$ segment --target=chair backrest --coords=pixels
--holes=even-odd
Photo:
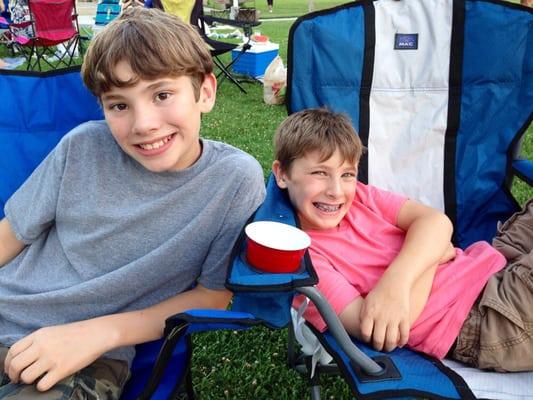
[[[41,40],[53,42],[58,42],[67,40],[75,36],[79,31],[77,23],[75,8],[75,0],[29,0],[28,4],[31,17],[34,23],[34,33],[35,37]]]
[[[96,100],[82,84],[79,67],[44,73],[34,73],[19,71],[0,71],[0,92],[5,94],[0,103],[0,146],[6,151],[0,159],[0,219],[3,215],[4,204],[10,196],[25,180],[50,151],[68,131],[83,122],[103,118],[101,107]]]
[[[397,1],[377,0],[351,3],[305,16],[292,26],[289,36],[287,99],[289,113],[310,107],[327,106],[350,116],[368,151],[360,166],[362,180],[383,188],[398,192],[445,211],[455,224],[455,243],[463,247],[479,239],[489,240],[494,236],[497,220],[504,220],[517,209],[517,204],[510,194],[508,186],[513,147],[527,129],[533,114],[533,10],[506,2],[487,0],[407,0]]]

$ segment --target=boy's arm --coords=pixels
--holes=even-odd
[[[391,350],[397,346],[404,346],[407,342],[411,324],[421,312],[428,298],[437,264],[453,258],[453,248],[450,242],[453,229],[451,222],[444,214],[437,210],[412,201],[407,200],[401,208],[398,215],[398,226],[406,232],[406,236],[400,252],[387,269],[378,283],[366,297],[361,307],[361,335],[363,340],[371,342],[376,349],[382,349]],[[417,314],[413,316],[412,310],[416,310]]]
[[[60,380],[87,366],[108,351],[118,347],[133,345],[162,338],[166,318],[183,311],[198,308],[209,308],[226,309],[232,294],[226,290],[211,290],[199,284],[191,290],[181,293],[154,306],[141,310],[110,315],[68,324],[43,328],[38,330],[15,343],[10,349],[5,360],[5,370],[12,382],[34,383],[38,378],[37,389],[41,391],[48,390]]]
[[[25,244],[18,240],[15,235],[9,222],[5,217],[0,222],[0,267],[1,267],[10,261],[24,249]]]

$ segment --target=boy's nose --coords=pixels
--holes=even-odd
[[[149,135],[155,133],[159,130],[160,126],[160,119],[158,113],[148,108],[146,108],[136,112],[134,117],[133,132],[138,135]]]
[[[331,197],[336,197],[340,195],[342,193],[341,184],[340,180],[334,178],[329,181],[327,189],[327,195]]]

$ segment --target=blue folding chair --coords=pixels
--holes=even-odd
[[[234,248],[232,264],[229,271],[226,286],[235,293],[231,311],[214,313],[208,310],[203,311],[199,314],[193,311],[175,316],[167,320],[165,342],[151,379],[156,382],[164,373],[167,357],[182,346],[186,346],[185,352],[191,352],[189,334],[203,329],[206,325],[214,329],[224,328],[223,324],[216,326],[210,324],[211,319],[219,322],[218,317],[229,318],[230,329],[246,329],[261,324],[271,328],[277,329],[289,326],[291,321],[291,305],[295,294],[301,293],[313,300],[330,328],[330,336],[334,346],[345,358],[341,368],[348,375],[353,373],[353,380],[362,380],[362,385],[355,386],[348,380],[357,397],[372,393],[369,398],[388,398],[418,395],[428,399],[470,399],[475,398],[462,378],[435,360],[405,349],[388,354],[379,354],[366,347],[358,347],[351,341],[331,307],[314,287],[317,282],[317,277],[308,254],[304,256],[299,269],[293,273],[264,273],[249,265],[246,256],[247,243],[243,233]],[[278,188],[272,176],[268,182],[266,199],[253,216],[250,221],[272,221],[297,226],[298,222],[286,192]],[[318,386],[314,385],[312,395],[314,399],[319,394]],[[192,388],[187,391],[189,398],[194,398]]]
[[[308,108],[324,106],[349,115],[368,151],[361,163],[359,178],[363,181],[404,195],[445,211],[455,225],[454,243],[463,248],[478,240],[492,240],[498,221],[505,221],[519,206],[510,193],[511,178],[516,175],[531,185],[533,181],[533,165],[531,161],[517,159],[521,139],[531,123],[533,115],[533,13],[531,9],[496,0],[451,0],[447,1],[417,0],[379,0],[355,2],[304,16],[292,25],[289,38],[287,105],[289,113]],[[404,374],[404,361],[415,369],[405,374],[411,385],[404,395],[420,395],[419,388],[433,386],[429,398],[465,398],[473,395],[463,382],[456,381],[457,394],[437,392],[444,387],[441,372],[450,372],[439,361],[429,359],[430,366],[422,366],[427,358],[405,350],[397,350],[389,354],[400,373]],[[320,342],[334,358],[357,398],[402,397],[402,388],[392,389],[382,382],[369,384],[358,376],[358,366],[348,360],[346,352],[330,334],[318,335]],[[329,371],[326,365],[311,366],[310,355],[299,356],[293,353],[290,358],[296,369],[307,374],[313,386],[317,381],[310,370]],[[520,375],[529,385],[528,395],[533,384],[533,373]],[[360,344],[362,351],[374,357],[383,356]],[[319,398],[316,386],[312,398]]]
[[[289,113],[308,108],[326,106],[349,115],[368,151],[360,166],[360,180],[402,194],[445,211],[455,225],[455,244],[465,247],[477,240],[492,240],[497,222],[505,219],[519,207],[508,190],[514,174],[531,183],[531,162],[514,159],[518,144],[531,122],[533,100],[532,9],[503,1],[433,0],[382,0],[355,2],[304,16],[292,25],[289,39],[287,105]]]

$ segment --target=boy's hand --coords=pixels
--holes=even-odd
[[[93,324],[83,321],[70,324],[42,328],[25,337],[14,344],[10,349],[6,357],[4,366],[5,372],[13,383],[20,383],[31,384],[37,381],[36,387],[40,391],[46,391],[58,382],[85,367],[94,361],[107,351],[108,338],[98,328],[97,324]]]
[[[409,337],[410,323],[410,306],[409,302],[410,294],[409,290],[400,286],[387,285],[380,282],[366,297],[361,308],[360,319],[360,328],[362,340],[371,344],[377,350],[391,351],[398,347],[403,347],[407,342]]]

